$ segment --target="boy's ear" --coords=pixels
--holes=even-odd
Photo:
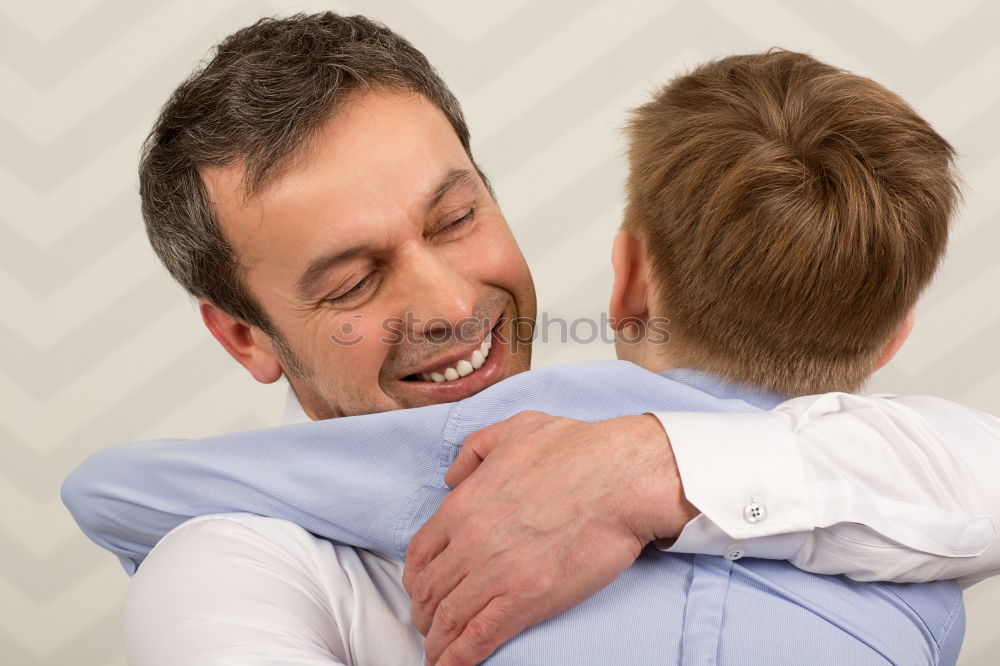
[[[915,310],[911,309],[900,326],[886,345],[875,363],[874,370],[878,370],[887,364],[895,355],[904,343],[912,330],[915,320]]]
[[[268,336],[259,329],[229,315],[205,299],[199,299],[199,309],[206,327],[231,356],[251,373],[258,382],[271,383],[282,377],[282,370],[278,357]]]
[[[618,330],[624,320],[637,318],[643,320],[648,318],[649,310],[648,301],[649,291],[647,263],[643,249],[637,239],[628,231],[619,231],[614,240],[612,251],[612,262],[614,273],[614,278],[609,308],[613,329]]]

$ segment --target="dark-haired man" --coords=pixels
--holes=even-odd
[[[386,36],[366,21],[327,16],[262,23],[223,42],[217,58],[178,92],[151,138],[144,163],[144,209],[152,240],[173,274],[201,299],[206,324],[229,352],[263,382],[287,374],[306,413],[316,419],[464,399],[528,366],[524,351],[512,346],[511,321],[534,311],[531,277],[469,153],[465,127],[415,81],[388,78],[408,69],[396,56],[391,67],[331,46],[344,41],[377,54]],[[114,482],[96,484],[79,474],[68,487],[67,498],[101,540],[134,566],[170,523],[197,513],[241,509],[288,518],[331,538],[396,554],[444,495],[439,477],[468,429],[533,405],[582,419],[661,409],[725,410],[776,405],[779,393],[853,388],[906,337],[906,314],[937,261],[954,199],[949,148],[901,103],[858,79],[793,54],[760,72],[731,61],[682,78],[658,100],[668,108],[686,92],[696,102],[726,89],[697,79],[723,67],[721,82],[770,71],[769,85],[787,92],[828,76],[854,102],[859,90],[894,120],[884,154],[897,160],[909,150],[933,165],[934,183],[901,171],[896,179],[933,203],[910,222],[939,242],[906,246],[911,229],[882,230],[841,258],[847,279],[831,280],[818,237],[843,221],[801,204],[825,200],[833,216],[843,183],[830,182],[830,191],[798,192],[797,219],[815,221],[817,228],[773,227],[773,245],[754,232],[777,195],[809,180],[743,192],[725,158],[785,165],[758,181],[779,184],[795,161],[747,141],[782,128],[738,127],[703,145],[658,145],[670,135],[655,120],[677,121],[662,108],[636,121],[627,234],[618,240],[613,315],[642,324],[680,305],[679,292],[701,308],[678,322],[677,346],[635,345],[622,353],[657,371],[683,364],[715,375],[654,375],[629,365],[520,375],[464,402],[263,434],[187,444],[153,443],[112,452],[92,462],[86,473]],[[924,569],[891,576],[921,579],[937,566],[957,575],[990,568],[981,561],[964,571],[934,554],[949,549],[979,555],[995,541],[991,519],[976,520],[968,513],[997,503],[972,467],[942,456],[942,473],[966,473],[969,486],[926,489],[918,478],[871,479],[845,464],[856,491],[829,476],[844,460],[840,426],[793,441],[763,415],[739,414],[729,422],[773,426],[735,458],[762,474],[716,500],[690,445],[694,415],[662,415],[682,469],[697,471],[682,493],[672,453],[653,418],[640,416],[590,426],[533,415],[512,421],[467,448],[454,475],[468,475],[476,452],[488,457],[415,541],[408,583],[430,658],[453,664],[479,660],[515,630],[558,612],[610,581],[653,539],[677,537],[726,557],[675,559],[649,551],[611,588],[506,648],[499,658],[541,654],[546,664],[575,650],[600,661],[601,636],[591,631],[636,605],[628,590],[641,590],[647,604],[629,629],[642,641],[660,621],[684,628],[609,654],[641,660],[640,647],[662,654],[749,656],[733,608],[755,604],[803,631],[761,642],[756,656],[765,664],[820,644],[829,663],[954,658],[958,593],[945,584],[886,594],[839,579],[822,580],[774,563],[731,564],[745,554],[796,557],[811,568],[883,576],[878,547],[897,540]],[[204,663],[254,654],[263,663],[357,661],[353,649],[409,648],[406,637],[391,589],[392,565],[364,559],[338,567],[351,587],[368,572],[375,598],[314,595],[328,568],[297,576],[318,560],[356,556],[285,533],[271,521],[244,517],[213,533],[210,519],[178,529],[143,569],[134,612],[153,618],[129,633],[144,663]],[[316,80],[335,67],[372,76],[332,97],[324,86],[298,89],[316,122],[290,134],[298,139],[256,154],[248,151],[259,134],[241,127],[246,142],[205,148],[235,108],[246,122],[258,116],[232,103],[232,95],[257,93],[270,75],[276,97],[290,94],[287,78],[264,68],[251,80],[232,75],[231,67],[251,67],[276,48]],[[803,303],[795,287],[840,283],[839,304],[872,309],[870,270],[900,279],[870,335],[848,340],[856,325],[824,339],[816,303]],[[690,254],[734,283],[730,311],[703,274],[668,275],[678,261],[658,234],[676,233],[669,193],[688,204],[699,187],[707,198]],[[936,401],[915,402],[958,440],[969,460],[989,460],[997,423]],[[880,440],[865,424],[927,425],[905,403],[856,400],[878,416],[849,417],[855,442]],[[932,433],[914,432],[878,443],[888,465],[947,450]],[[834,622],[836,601],[844,595],[888,619],[897,633],[880,646],[850,614]],[[809,529],[856,522],[865,542],[848,547],[871,559],[852,571],[849,558],[812,549],[844,533]],[[841,159],[857,146],[838,145],[805,114],[784,119],[818,142],[807,154]],[[789,406],[795,428],[852,400],[834,396]],[[336,631],[294,612],[298,592],[328,612]],[[772,304],[788,329],[787,339],[771,340],[760,316]],[[385,625],[339,615],[353,602],[365,613],[383,600]],[[390,345],[375,327],[397,317],[411,328]],[[903,190],[885,187],[868,215],[882,221],[886,205]],[[729,514],[738,515],[745,536],[778,535],[758,546],[742,542]],[[191,226],[217,245],[177,244]],[[780,601],[782,581],[807,593],[801,602]],[[928,631],[899,615],[903,604],[915,609]],[[787,496],[819,504],[817,509],[780,500],[781,483]],[[845,348],[854,350],[852,371],[840,368]],[[783,263],[803,252],[796,276]],[[317,494],[338,474],[328,502]],[[353,334],[349,344],[329,344],[336,334]],[[487,521],[470,530],[469,509]],[[691,171],[700,158],[721,168]],[[701,443],[717,458],[725,444]],[[310,632],[286,635],[284,621]],[[928,505],[938,507],[933,524],[924,522]],[[923,144],[900,141],[920,129]],[[645,149],[662,159],[643,165]],[[324,468],[322,459],[355,467]],[[196,590],[166,594],[194,581]],[[690,590],[674,597],[686,575]]]

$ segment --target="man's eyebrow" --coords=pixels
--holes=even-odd
[[[432,210],[449,191],[461,185],[469,185],[475,183],[477,179],[476,175],[471,171],[467,169],[451,169],[445,176],[441,182],[428,199],[427,206],[428,211]]]
[[[369,245],[359,245],[344,250],[328,253],[313,259],[299,278],[297,284],[297,291],[303,300],[311,299],[322,278],[332,269],[341,263],[370,250]]]
[[[360,245],[344,250],[326,254],[316,258],[311,262],[297,281],[297,290],[300,297],[304,300],[310,300],[323,277],[332,269],[341,263],[370,250],[369,245]],[[443,179],[427,199],[427,211],[432,210],[448,192],[459,186],[474,184],[477,180],[476,174],[467,169],[452,169],[446,173]]]

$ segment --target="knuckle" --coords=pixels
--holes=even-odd
[[[433,595],[433,586],[427,576],[417,576],[412,582],[412,591],[411,598],[414,603],[424,606],[430,603]]]
[[[459,618],[454,604],[445,599],[438,606],[434,615],[434,623],[443,634],[450,634],[455,632],[458,627]]]
[[[497,633],[497,626],[496,622],[479,614],[469,622],[464,633],[467,640],[470,646],[476,649],[481,649],[489,646],[492,642]]]
[[[434,558],[434,546],[440,537],[436,533],[436,529],[429,522],[414,535],[406,549],[406,566],[415,574],[425,570]]]
[[[421,539],[414,537],[407,549],[406,556],[406,560],[407,568],[413,572],[418,572],[424,568],[427,564],[429,559],[428,552]]]

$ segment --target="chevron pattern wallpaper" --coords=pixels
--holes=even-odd
[[[304,2],[273,0],[0,0],[0,664],[15,666],[122,666],[121,608],[127,581],[115,561],[81,536],[58,500],[59,482],[85,455],[114,442],[164,436],[188,437],[272,425],[279,421],[285,387],[257,385],[210,339],[191,303],[156,262],[142,230],[135,172],[140,144],[162,102],[216,40],[264,15],[326,9],[373,15],[408,37],[433,61],[465,105],[478,160],[491,176],[508,217],[534,269],[542,311],[568,319],[602,312],[610,288],[609,249],[621,206],[622,144],[618,129],[627,110],[674,73],[711,57],[781,45],[875,78],[900,93],[959,148],[967,198],[945,266],[920,307],[916,331],[898,358],[873,381],[872,391],[934,393],[1000,414],[1000,263],[1000,186],[1000,3],[988,0],[912,1],[674,0],[505,0],[486,2],[396,0]],[[961,665],[1000,664],[1000,582],[985,582],[967,591],[969,626]],[[535,352],[539,365],[613,355],[608,346],[547,342]]]

